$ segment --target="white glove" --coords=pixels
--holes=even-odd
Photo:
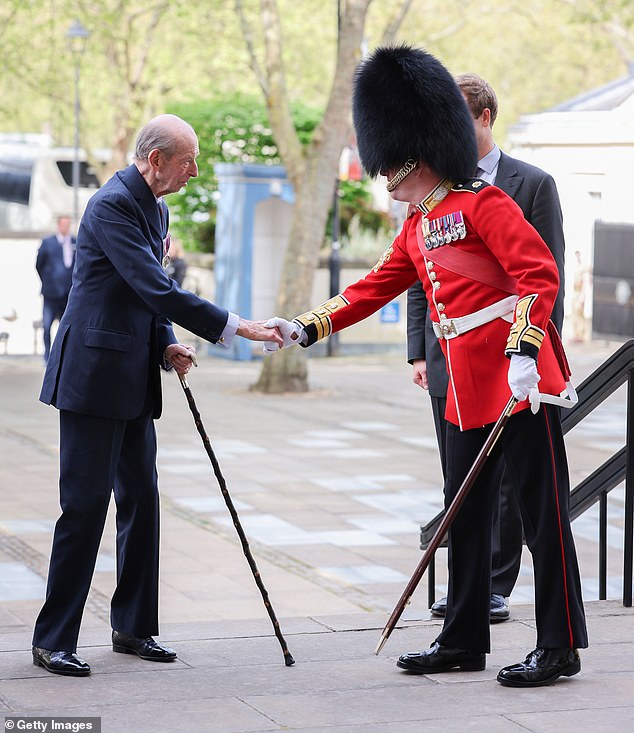
[[[281,334],[283,339],[283,343],[282,348],[286,348],[296,344],[300,344],[305,333],[303,328],[297,324],[279,317],[273,317],[264,324],[267,327],[273,328],[277,327]],[[281,349],[275,342],[264,342],[262,350],[266,353],[272,353]]]
[[[541,400],[541,396],[538,387],[535,387],[530,390],[528,399],[531,407],[531,412],[536,415],[539,410]]]
[[[520,402],[525,400],[531,391],[536,388],[540,379],[535,360],[531,357],[524,355],[511,355],[508,373],[508,383],[514,398]]]

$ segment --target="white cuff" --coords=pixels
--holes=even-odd
[[[229,312],[227,323],[220,336],[217,343],[226,348],[230,347],[236,334],[239,324],[240,319],[238,315],[231,312]]]

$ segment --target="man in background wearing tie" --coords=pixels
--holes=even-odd
[[[75,238],[70,235],[71,218],[65,215],[57,217],[57,233],[43,239],[37,254],[36,263],[36,268],[42,284],[41,293],[43,297],[43,316],[42,320],[44,344],[44,358],[47,362],[50,352],[51,338],[50,333],[52,325],[55,320],[60,320],[65,310],[71,285],[72,275],[75,257]]]
[[[559,271],[560,287],[551,318],[558,332],[562,332],[564,287],[564,242],[562,212],[555,183],[552,177],[541,169],[502,153],[494,140],[492,130],[498,111],[498,102],[493,88],[478,75],[470,73],[455,77],[473,118],[479,157],[476,176],[502,190],[514,200],[551,250]],[[413,367],[413,382],[429,391],[443,474],[446,475],[445,412],[448,378],[445,360],[427,312],[427,303],[420,281],[408,291],[407,333],[408,337],[408,361]],[[522,547],[522,525],[515,486],[505,470],[504,461],[502,457],[498,463],[495,480],[500,482],[500,499],[492,531],[492,567],[490,621],[497,622],[508,620],[510,614],[508,599],[520,572]],[[447,599],[442,598],[432,606],[432,615],[444,618]]]

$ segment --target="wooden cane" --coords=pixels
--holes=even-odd
[[[518,402],[515,398],[511,397],[494,426],[462,484],[447,510],[439,526],[433,536],[424,554],[397,603],[383,631],[374,653],[378,655],[386,642],[401,616],[405,608],[410,602],[412,596],[422,577],[455,517],[478,476],[486,460],[492,451],[504,427]]]
[[[255,561],[250,549],[248,541],[241,524],[236,510],[228,490],[218,462],[203,424],[198,410],[185,376],[179,374],[179,379],[194,419],[196,427],[201,437],[206,451],[210,459],[217,480],[242,546],[243,551],[263,600],[266,609],[273,625],[274,632],[282,649],[286,666],[292,666],[295,661],[288,649],[286,642],[281,632],[279,624]],[[194,354],[190,357],[193,364],[197,366]]]

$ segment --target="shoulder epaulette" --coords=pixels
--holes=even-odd
[[[477,178],[473,178],[454,185],[452,188],[452,191],[477,193],[490,185],[490,184],[482,180]]]

